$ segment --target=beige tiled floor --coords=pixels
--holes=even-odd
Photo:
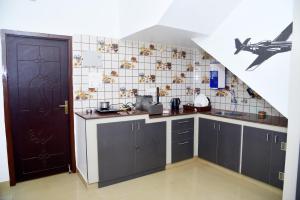
[[[15,187],[9,188],[2,186],[0,188],[0,199],[7,200],[54,200],[103,200],[152,200],[156,199],[165,200],[195,200],[269,200],[280,200],[282,195],[281,191],[265,184],[259,183],[253,180],[229,171],[219,167],[214,166],[198,159],[194,159],[169,167],[165,171],[146,176],[99,189],[94,185],[87,187],[83,184],[77,174],[62,174],[17,184]]]

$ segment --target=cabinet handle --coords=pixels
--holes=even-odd
[[[274,143],[277,144],[277,135],[275,135],[274,138]]]
[[[216,124],[214,122],[214,130],[216,128]]]
[[[179,145],[184,145],[190,143],[187,141],[183,142],[177,144]]]
[[[131,130],[133,133],[134,129],[134,124],[132,122],[131,126]]]
[[[140,123],[138,121],[138,125],[137,129],[140,130]]]
[[[177,135],[180,135],[188,133],[190,131],[185,131],[177,133]]]
[[[181,124],[184,123],[188,123],[190,121],[180,121],[177,123]]]
[[[269,140],[269,135],[268,133],[266,139],[268,143]]]
[[[221,131],[221,125],[220,124],[218,125],[219,131]]]

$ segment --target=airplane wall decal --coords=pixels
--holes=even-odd
[[[247,38],[242,44],[238,38],[235,39],[235,44],[236,50],[234,53],[235,55],[239,53],[241,51],[248,51],[253,53],[254,54],[258,55],[258,56],[254,61],[246,70],[247,71],[252,71],[256,69],[258,67],[265,61],[278,53],[286,52],[291,50],[292,45],[292,41],[287,41],[291,34],[292,34],[293,24],[294,23],[290,23],[274,40],[267,40],[252,44],[248,44],[248,43],[251,39],[252,38]]]

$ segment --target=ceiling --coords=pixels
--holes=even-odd
[[[228,0],[224,1],[218,0],[184,0],[186,1],[178,0],[169,0],[168,3],[160,4],[159,1],[150,5],[150,4],[143,6],[143,4],[138,4],[138,8],[131,4],[133,6],[128,6],[133,1],[131,0],[122,0],[122,3],[119,9],[120,11],[120,36],[124,39],[161,42],[189,47],[196,47],[195,43],[191,41],[191,38],[208,35],[214,32],[230,14],[243,0]],[[125,2],[128,1],[129,4]]]
[[[184,47],[200,47],[190,39],[201,35],[202,34],[199,34],[187,31],[169,27],[159,25],[155,25],[155,26],[148,28],[132,34],[121,39],[132,40],[136,40],[149,42],[153,42],[165,44],[169,44],[176,45]]]

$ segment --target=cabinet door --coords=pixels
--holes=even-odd
[[[188,138],[190,139],[186,139],[178,141],[173,141],[172,144],[172,163],[184,160],[191,158],[193,158],[193,147],[194,143],[192,138]]]
[[[271,132],[266,130],[250,127],[245,126],[243,132],[243,144],[242,167],[242,174],[246,175],[259,180],[269,183],[270,156],[271,148],[272,136]]]
[[[178,130],[193,129],[194,127],[194,118],[184,118],[186,119],[172,120],[172,130]]]
[[[130,175],[134,173],[134,158],[135,153],[134,142],[134,123],[130,121],[125,121],[127,122],[122,122],[102,124],[98,124],[98,151],[99,173],[99,181],[101,186],[101,182],[112,181],[116,179],[120,179]]]
[[[273,139],[271,152],[270,171],[270,184],[280,188],[283,188],[283,180],[280,180],[282,177],[279,176],[280,171],[282,173],[284,172],[285,162],[285,150],[286,138],[286,134],[284,133],[277,132],[273,132]]]
[[[218,137],[217,154],[217,163],[227,168],[232,170],[237,171],[239,170],[240,156],[241,130],[241,126],[239,125],[229,123],[221,122],[220,122],[218,127],[219,131]]]
[[[193,129],[179,130],[172,130],[172,142],[176,141],[180,141],[188,139],[193,139],[194,137],[194,129],[192,128]]]
[[[199,136],[198,155],[199,157],[207,160],[216,163],[217,145],[217,124],[218,122],[211,120],[199,118]]]
[[[136,173],[144,172],[160,168],[164,168],[166,164],[166,122],[161,122],[145,124],[137,121],[136,142],[136,162],[135,168],[136,166]]]

